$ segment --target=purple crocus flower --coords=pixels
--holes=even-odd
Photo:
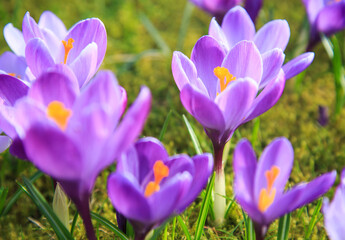
[[[327,198],[324,200],[323,205],[324,222],[326,230],[331,240],[342,240],[345,235],[345,224],[344,220],[345,210],[345,167],[341,174],[341,181],[336,191],[333,199],[331,204]]]
[[[254,223],[256,234],[256,239],[260,240],[264,238],[267,229],[272,222],[281,216],[313,201],[328,191],[335,181],[336,175],[335,171],[324,174],[309,183],[300,184],[290,189],[285,191],[285,186],[288,180],[293,164],[293,149],[290,142],[285,138],[277,138],[265,148],[258,162],[251,145],[248,140],[241,140],[234,151],[233,164],[235,176],[234,185],[235,196],[236,200],[247,213]]]
[[[310,25],[310,36],[308,45],[307,49],[311,49],[320,39],[320,32],[328,36],[345,29],[345,0],[302,0],[306,10],[308,17]]]
[[[148,232],[152,229],[160,225],[172,215],[181,213],[189,204],[193,202],[200,192],[206,185],[213,168],[213,162],[211,154],[203,154],[192,157],[183,154],[170,157],[162,144],[156,138],[142,138],[125,154],[118,160],[117,171],[109,176],[108,183],[108,194],[115,209],[129,220],[134,228],[136,240],[143,240]]]
[[[28,12],[25,14],[22,25],[22,33],[11,24],[6,25],[4,29],[5,38],[12,50],[19,56],[25,56],[28,65],[34,78],[36,78],[48,68],[61,63],[68,64],[77,77],[81,87],[93,77],[103,60],[107,45],[106,31],[102,22],[96,18],[85,19],[75,24],[71,29],[67,31],[62,21],[49,11],[45,11],[41,16],[38,25]]]
[[[240,4],[245,1],[241,0],[189,0],[193,3],[200,8],[209,13],[213,16],[221,23],[227,11],[235,6]],[[245,3],[245,7],[249,14],[254,23],[262,6],[262,0],[246,0]]]
[[[279,99],[283,91],[285,84],[284,72],[281,68],[282,59],[284,59],[284,55],[281,49],[274,49],[269,57],[263,59],[258,49],[252,41],[242,41],[238,43],[227,52],[223,48],[216,39],[210,36],[204,36],[198,40],[194,48],[190,59],[180,52],[174,52],[172,63],[172,70],[175,81],[180,91],[181,102],[188,112],[199,121],[212,141],[214,147],[215,161],[215,169],[218,173],[222,167],[222,156],[225,143],[229,140],[236,129],[242,124],[249,121],[265,112],[273,106]],[[270,69],[265,72],[263,63],[267,61]]]
[[[272,60],[275,56],[277,49],[284,51],[288,43],[290,35],[290,29],[286,20],[274,20],[267,23],[259,30],[256,33],[254,24],[246,10],[239,6],[237,6],[228,11],[224,18],[223,22],[220,26],[215,19],[212,18],[209,29],[209,35],[215,38],[226,51],[228,51],[240,41],[245,40],[253,41],[262,55],[264,72],[264,76],[272,70]],[[291,78],[303,71],[310,65],[314,58],[314,53],[310,52],[307,52],[286,63],[283,67],[286,80]],[[277,60],[276,64],[282,65],[284,61],[284,58]]]
[[[1,111],[2,119],[0,126],[9,136],[15,135],[22,144],[28,159],[39,169],[60,183],[66,193],[76,205],[79,212],[84,221],[87,233],[89,239],[96,239],[93,230],[89,212],[89,199],[97,176],[104,168],[111,164],[120,153],[126,150],[138,136],[141,131],[150,108],[151,96],[148,88],[143,87],[137,99],[120,122],[126,102],[126,95],[118,85],[114,76],[111,72],[104,71],[99,73],[85,88],[79,90],[78,81],[72,72],[67,70],[68,66],[60,65],[66,71],[49,71],[42,74],[38,78],[27,91],[27,95],[17,100],[12,108],[2,104]]]

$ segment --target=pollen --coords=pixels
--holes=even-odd
[[[147,185],[145,189],[145,197],[149,197],[150,196],[154,193],[160,190],[160,185],[159,185],[162,180],[169,175],[169,169],[161,160],[157,160],[159,161],[156,161],[153,167],[154,177],[154,181],[150,181]]]
[[[67,42],[63,40],[62,41],[63,44],[65,49],[64,62],[65,65],[67,62],[67,58],[70,51],[73,47],[73,45],[74,39],[70,38],[67,41]]]
[[[274,201],[276,192],[276,188],[273,188],[273,185],[279,175],[280,171],[280,168],[276,166],[271,166],[273,167],[269,170],[265,171],[265,175],[267,184],[267,188],[265,188],[261,189],[259,196],[258,207],[261,212],[265,212],[269,206],[271,206]]]
[[[54,101],[50,103],[47,108],[47,116],[56,122],[57,125],[63,130],[65,130],[67,126],[68,120],[70,117],[72,113],[73,112],[69,109],[65,108],[64,104],[58,101]]]
[[[235,78],[232,74],[231,75],[228,69],[224,67],[217,67],[215,68],[214,69],[214,75],[219,79],[220,83],[220,93],[227,87],[230,82],[236,80],[236,76]]]

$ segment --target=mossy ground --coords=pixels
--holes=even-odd
[[[66,26],[70,27],[79,20],[90,17],[98,17],[104,22],[108,35],[108,47],[102,68],[112,70],[116,73],[119,83],[126,88],[130,104],[138,94],[141,85],[146,85],[151,89],[153,97],[152,110],[142,135],[158,137],[169,111],[173,111],[163,141],[170,154],[183,153],[196,154],[181,116],[185,114],[191,123],[205,152],[211,152],[211,145],[202,128],[183,108],[179,99],[179,92],[174,82],[171,72],[171,56],[178,43],[178,36],[186,0],[151,0],[116,0],[78,1],[11,0],[0,2],[0,28],[11,22],[20,29],[22,18],[27,10],[37,21],[44,10],[50,10],[63,20]],[[345,137],[345,109],[335,118],[334,113],[335,92],[330,63],[324,50],[320,44],[315,50],[316,56],[313,63],[306,72],[298,92],[295,88],[296,79],[292,79],[287,82],[283,95],[275,107],[260,117],[260,127],[255,149],[259,155],[264,147],[273,139],[280,136],[285,136],[291,141],[295,152],[294,168],[289,182],[291,186],[302,181],[308,181],[322,173],[335,169],[339,172],[345,165],[344,141]],[[56,238],[47,221],[41,215],[32,201],[23,194],[8,214],[0,219],[0,239],[52,239]],[[272,19],[282,18],[289,22],[291,30],[290,42],[285,52],[287,60],[293,58],[303,47],[306,36],[302,29],[306,20],[303,6],[300,0],[277,1],[265,1],[258,23],[258,27]],[[15,159],[5,152],[0,159],[0,186],[8,188],[10,198],[18,188],[17,182],[21,182],[21,176],[30,177],[36,170],[30,163]],[[235,205],[230,212],[224,227],[215,228],[209,220],[205,226],[206,239],[217,239],[221,238],[244,239],[244,228],[241,210]],[[210,17],[201,10],[194,8],[182,50],[188,57],[196,41],[200,36],[207,34]],[[115,223],[115,215],[106,193],[106,181],[111,169],[106,169],[97,180],[92,199],[92,210]],[[303,239],[314,208],[315,203],[300,211],[293,213],[289,236],[292,239]],[[239,127],[239,132],[234,135],[228,162],[226,167],[227,195],[232,198],[232,187],[233,175],[231,163],[232,150],[241,137],[252,138],[253,121]],[[149,34],[143,23],[142,13],[151,21],[171,51],[162,52],[154,38]],[[195,225],[201,201],[197,200],[182,216],[192,235],[195,230]],[[45,176],[35,182],[35,186],[44,194],[48,201],[52,201],[53,191],[50,178]],[[323,128],[317,123],[319,105],[329,107],[330,123]],[[321,239],[326,237],[322,218],[313,230],[312,239]],[[94,222],[101,239],[114,239],[114,235]],[[78,239],[85,239],[82,222],[78,220],[74,235]],[[176,227],[175,239],[185,239],[182,231],[177,222]],[[1,52],[9,50],[4,39],[0,38]],[[268,235],[274,235],[278,229],[276,222],[271,227]],[[71,204],[71,220],[76,208]],[[168,227],[168,240],[171,234],[172,223]]]

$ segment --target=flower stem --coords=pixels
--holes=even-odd
[[[89,201],[88,196],[77,203],[76,204],[78,211],[83,221],[87,236],[89,240],[95,240],[97,239],[95,233],[92,223],[91,218],[89,206]]]
[[[255,233],[256,239],[257,240],[264,240],[265,238],[266,233],[268,228],[267,226],[262,226],[262,225],[255,222],[253,222],[254,226]]]

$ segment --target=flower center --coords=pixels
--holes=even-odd
[[[265,212],[270,205],[272,205],[273,202],[275,197],[276,192],[276,188],[272,188],[274,183],[278,176],[280,172],[280,168],[276,166],[272,166],[272,168],[271,169],[266,171],[265,174],[266,179],[267,183],[267,188],[265,188],[261,189],[259,197],[258,207],[261,212]]]
[[[70,38],[67,41],[67,42],[63,40],[62,41],[63,44],[65,49],[64,62],[65,65],[67,62],[67,58],[70,51],[73,47],[73,45],[74,39]]]
[[[220,93],[225,89],[230,82],[236,80],[236,76],[235,78],[232,74],[231,75],[228,69],[224,67],[217,67],[215,68],[214,69],[214,75],[219,79],[220,83]],[[219,94],[218,92],[217,95]]]
[[[157,160],[159,161],[156,161],[153,167],[154,175],[154,181],[150,181],[147,185],[145,191],[145,197],[149,197],[150,196],[154,193],[160,190],[160,186],[159,185],[163,178],[167,177],[169,174],[169,169],[161,160]]]
[[[68,120],[70,117],[72,113],[73,112],[69,109],[65,108],[64,104],[58,101],[54,101],[50,103],[47,108],[47,116],[55,121],[59,127],[63,130],[65,130],[67,126]]]

